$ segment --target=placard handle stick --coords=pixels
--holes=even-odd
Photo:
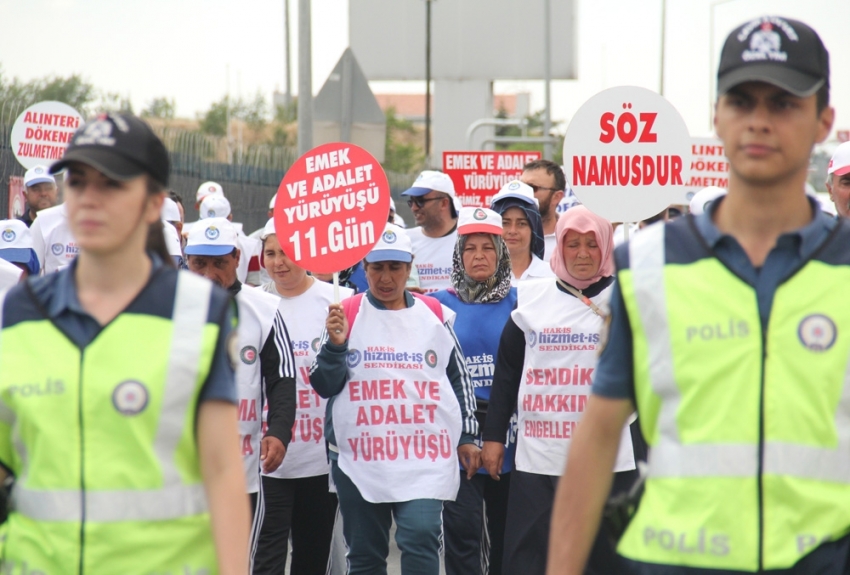
[[[632,225],[628,222],[624,222],[623,224],[624,234],[624,240],[627,241],[629,240],[629,235],[630,225]]]
[[[340,303],[339,279],[339,272],[333,272],[334,299],[335,303]]]

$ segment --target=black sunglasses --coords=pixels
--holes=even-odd
[[[439,197],[430,198],[416,197],[412,197],[407,200],[407,204],[410,208],[415,204],[419,208],[423,208],[426,202],[432,201],[441,200],[445,198]]]

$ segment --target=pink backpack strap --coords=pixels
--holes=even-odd
[[[342,308],[348,323],[348,332],[345,337],[349,339],[355,321],[360,309],[362,300],[365,294],[359,293],[345,299],[341,302]],[[426,305],[437,317],[441,323],[444,323],[442,304],[437,299],[430,296],[412,293],[412,295]]]
[[[416,293],[412,293],[412,295],[423,303],[427,305],[430,310],[437,316],[441,323],[444,323],[443,312],[442,304],[436,298],[429,296]]]
[[[343,311],[348,323],[348,332],[346,335],[346,339],[350,338],[351,331],[355,320],[359,312],[364,294],[362,293],[358,293],[342,301],[341,303]]]

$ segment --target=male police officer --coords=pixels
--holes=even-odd
[[[715,126],[730,163],[728,195],[710,204],[705,214],[651,226],[615,252],[619,280],[612,296],[609,341],[602,353],[583,421],[577,430],[553,513],[548,574],[580,575],[599,522],[622,426],[636,405],[650,451],[645,493],[617,548],[635,573],[660,575],[770,573],[789,575],[835,575],[848,573],[850,517],[850,311],[837,287],[850,280],[849,223],[827,216],[803,193],[811,151],[831,130],[835,112],[828,106],[829,70],[827,50],[814,30],[799,21],[765,16],[741,25],[726,39],[719,68]]]

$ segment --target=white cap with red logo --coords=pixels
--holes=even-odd
[[[223,187],[219,184],[212,181],[207,181],[200,185],[196,193],[196,202],[199,203],[206,197],[210,195],[215,195],[224,196]]]
[[[828,174],[831,175],[833,174],[841,176],[850,173],[850,142],[844,142],[837,147],[828,165]]]
[[[457,232],[460,235],[467,235],[475,233],[485,233],[499,235],[503,235],[502,220],[502,216],[490,209],[482,208],[465,207],[460,210],[458,219]]]

